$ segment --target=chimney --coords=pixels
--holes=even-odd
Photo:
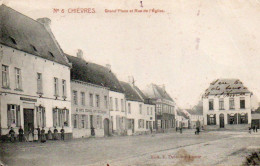
[[[162,88],[165,92],[165,84],[164,85],[163,83]]]
[[[134,83],[134,77],[132,76],[128,76],[128,83],[132,85],[134,85],[135,81]]]
[[[111,65],[110,64],[106,64],[106,68],[110,71],[111,71]]]
[[[78,58],[83,59],[83,51],[80,49],[78,49],[77,56]]]
[[[49,31],[51,31],[50,24],[51,26],[51,20],[49,18],[45,17],[43,18],[38,18],[37,21],[42,24],[43,24],[45,28]]]

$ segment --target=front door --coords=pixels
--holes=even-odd
[[[106,117],[106,119],[104,119],[104,134],[105,136],[109,136],[109,121]]]
[[[220,114],[219,116],[220,128],[224,128],[224,114]]]
[[[29,130],[31,129],[32,132],[34,128],[34,114],[33,109],[24,109],[24,133],[27,134],[28,134]]]

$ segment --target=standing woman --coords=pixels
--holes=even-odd
[[[13,143],[15,140],[15,133],[12,126],[9,132],[10,137],[10,141]]]
[[[57,140],[58,140],[58,131],[55,126],[54,133],[54,138],[52,139]]]
[[[46,142],[46,139],[44,127],[42,127],[41,134],[41,141],[42,143]]]
[[[49,127],[48,134],[48,140],[52,140],[53,139],[52,136],[52,132],[50,128]]]
[[[34,141],[33,140],[33,132],[31,128],[30,127],[28,140],[30,142]]]
[[[41,136],[41,131],[39,125],[37,129],[38,133],[38,139],[40,142]]]
[[[34,134],[33,138],[34,142],[37,142],[38,140],[38,130],[36,129],[34,129],[34,133],[32,134]]]
[[[22,142],[23,140],[24,135],[24,131],[23,130],[21,125],[18,131],[19,135],[18,134],[19,140],[19,142]]]

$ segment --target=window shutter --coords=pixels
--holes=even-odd
[[[95,115],[93,115],[93,126],[96,130],[97,126],[97,116]]]
[[[36,106],[35,108],[36,112],[36,121],[37,127],[40,126],[39,119],[39,107]]]
[[[231,115],[227,114],[228,122],[229,125],[230,123],[230,116]]]
[[[11,127],[11,120],[12,122],[11,117],[11,105],[8,104],[7,107],[7,115],[8,123],[8,127]]]
[[[70,120],[69,122],[70,116],[68,108],[66,111],[67,122],[67,126],[70,126]]]
[[[85,124],[86,128],[88,128],[88,115],[86,115],[85,117],[86,121],[85,119],[86,126]]]
[[[234,124],[237,124],[237,115],[238,117],[237,112],[234,116]]]
[[[248,124],[248,114],[246,112],[245,117],[245,123]]]
[[[210,125],[210,118],[208,114],[207,117],[207,125]]]
[[[45,107],[42,107],[42,111],[43,121],[43,126],[46,127],[46,116]]]
[[[57,118],[56,113],[57,111],[54,107],[53,109],[53,127],[56,127],[57,125]]]
[[[18,104],[16,107],[16,125],[17,127],[21,126],[21,120],[20,111],[20,107]]]
[[[82,116],[83,115],[78,115],[78,128],[81,129],[83,127],[81,126],[82,124],[81,125]]]
[[[238,124],[241,124],[241,116],[242,115],[238,114]]]
[[[103,120],[102,122],[102,116],[99,116],[100,121],[99,125],[100,123],[100,128],[103,129],[103,122],[102,124]]]

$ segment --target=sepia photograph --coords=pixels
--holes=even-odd
[[[260,164],[260,0],[120,0],[0,0],[0,166],[242,166],[256,166]]]

